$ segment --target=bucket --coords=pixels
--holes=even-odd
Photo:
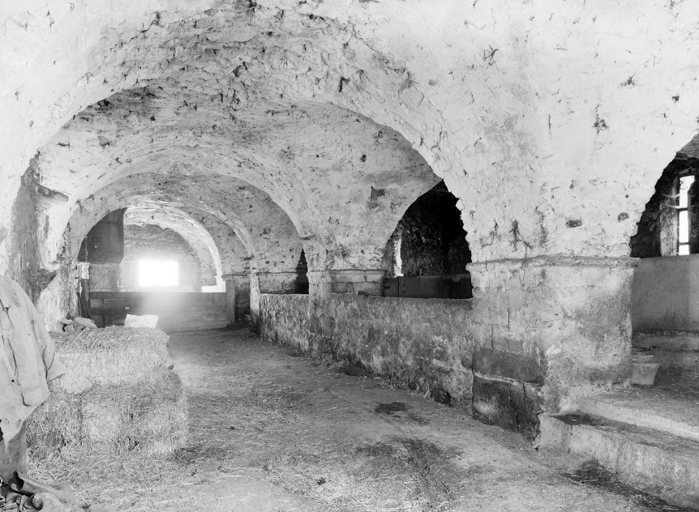
[[[652,386],[659,367],[661,363],[655,362],[656,356],[652,352],[645,350],[640,350],[634,349],[632,355],[632,363],[633,369],[631,381],[632,384],[646,386]]]

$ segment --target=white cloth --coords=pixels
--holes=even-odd
[[[144,315],[140,316],[127,314],[125,321],[124,327],[137,328],[145,327],[148,328],[156,328],[159,317],[156,315]]]
[[[0,336],[2,344],[0,348],[0,428],[5,441],[12,439],[20,430],[23,423],[36,408],[49,397],[48,382],[64,374],[64,368],[56,356],[54,343],[47,331],[43,320],[31,301],[20,285],[8,277],[0,276]]]

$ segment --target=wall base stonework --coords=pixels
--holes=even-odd
[[[588,258],[542,257],[522,260],[507,260],[469,265],[474,286],[474,336],[478,345],[506,355],[490,373],[501,375],[517,382],[526,382],[540,388],[543,410],[548,413],[574,408],[578,398],[611,386],[628,384],[631,373],[631,334],[630,303],[633,272],[638,260],[630,258]]]
[[[518,431],[531,438],[538,433],[538,415],[574,408],[579,397],[596,393],[611,386],[628,384],[631,372],[630,292],[635,260],[628,258],[536,258],[473,264],[470,268],[474,282],[474,299],[462,300],[396,298],[355,295],[328,294],[327,285],[318,296],[260,295],[261,333],[267,340],[291,345],[315,355],[331,354],[337,359],[350,361],[384,377],[431,395],[436,400],[468,408],[481,421]]]
[[[244,320],[245,316],[250,314],[250,279],[247,273],[239,274],[227,274],[222,276],[225,282],[226,290],[228,318],[230,323],[233,323]]]
[[[309,302],[312,298],[306,295],[274,295],[262,294],[260,299],[261,315],[261,335],[268,341],[289,345],[316,356],[331,354],[335,359],[348,361],[396,383],[429,395],[437,401],[462,408],[483,421],[519,431],[528,436],[534,436],[538,428],[538,414],[541,410],[540,387],[542,380],[540,369],[533,360],[527,360],[527,370],[517,371],[517,358],[478,347],[473,336],[472,300],[389,298],[333,294],[309,315]],[[494,412],[487,405],[495,403],[493,393],[507,398],[509,405]],[[504,382],[508,391],[504,394],[498,386]],[[515,379],[525,379],[533,382],[523,382]]]

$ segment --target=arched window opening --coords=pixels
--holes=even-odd
[[[309,283],[307,275],[308,268],[305,253],[302,249],[301,251],[299,261],[297,265],[296,270],[298,275],[296,280],[294,293],[299,294],[309,294]]]
[[[416,200],[408,209],[388,241],[384,255],[384,264],[387,271],[387,278],[384,292],[385,296],[464,299],[472,297],[472,287],[466,265],[471,262],[471,253],[466,240],[466,234],[461,219],[460,212],[456,206],[457,199],[448,190],[443,181]]]
[[[630,239],[631,257],[648,258],[664,256],[679,256],[699,253],[699,202],[696,177],[699,172],[699,159],[679,152],[673,161],[666,167],[656,185],[654,194],[648,202],[639,222],[636,235]]]

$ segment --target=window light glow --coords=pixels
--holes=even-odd
[[[677,230],[677,255],[687,255],[690,253],[689,246],[689,236],[691,228],[691,221],[688,213],[689,203],[689,190],[694,182],[694,176],[685,176],[679,178],[678,218]]]
[[[140,260],[138,264],[139,287],[171,287],[178,286],[179,282],[179,266],[177,261],[164,261]]]
[[[402,270],[401,248],[402,244],[402,236],[399,235],[394,245],[395,265],[394,269],[395,277],[399,277],[403,275]]]
[[[690,188],[694,181],[694,176],[686,176],[681,178],[680,179],[680,184],[679,207],[682,208],[688,208],[688,192]]]
[[[686,210],[680,210],[679,213],[679,244],[687,244],[689,240],[689,227],[688,214]]]

